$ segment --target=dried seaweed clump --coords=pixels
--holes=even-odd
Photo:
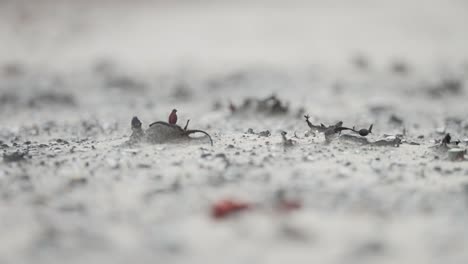
[[[337,133],[339,133],[343,130],[349,128],[344,128],[342,127],[343,123],[344,122],[340,121],[333,125],[327,126],[322,123],[319,125],[315,125],[310,122],[310,117],[309,115],[305,115],[304,117],[306,121],[307,124],[312,131],[316,131],[322,133],[326,134],[324,135],[329,135]]]
[[[170,124],[166,122],[160,121],[155,122],[150,124],[149,128],[144,131],[142,128],[142,124],[140,120],[136,117],[134,117],[131,122],[132,133],[128,142],[128,144],[134,144],[142,142],[157,144],[178,141],[183,140],[187,140],[200,139],[189,136],[195,133],[202,133],[210,140],[211,146],[213,143],[211,136],[206,132],[202,130],[194,129],[196,130],[187,129],[190,120],[188,120],[184,128],[181,127],[175,124]]]
[[[336,124],[327,126],[321,123],[320,125],[314,125],[309,119],[311,118],[307,115],[305,115],[305,120],[310,129],[324,134],[325,138],[328,143],[339,136],[339,139],[359,143],[364,145],[383,146],[391,146],[398,147],[402,143],[402,139],[399,137],[387,137],[383,139],[376,141],[370,141],[365,137],[372,133],[373,125],[372,123],[368,128],[356,129],[354,125],[352,128],[342,126],[344,125],[342,121],[337,122]],[[347,130],[360,136],[351,135],[349,134],[341,135],[341,132]]]
[[[270,115],[284,115],[289,113],[290,109],[288,104],[281,100],[275,95],[272,95],[268,97],[263,99],[250,98],[246,98],[241,105],[235,105],[231,102],[229,107],[232,114],[235,115],[250,114],[252,113]]]
[[[372,123],[368,129],[362,128],[364,129],[356,129],[354,125],[352,128],[342,126],[344,122],[340,121],[333,125],[327,126],[321,123],[320,125],[315,125],[311,123],[309,119],[310,119],[309,115],[304,115],[307,124],[311,130],[321,132],[323,132],[326,137],[328,137],[332,136],[336,134],[341,134],[342,131],[348,130],[355,133],[365,137],[366,136],[372,133],[373,124]]]

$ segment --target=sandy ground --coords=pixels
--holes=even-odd
[[[0,1],[0,32],[2,68],[0,80],[0,212],[0,263],[155,263],[459,263],[468,262],[468,161],[449,161],[446,152],[432,148],[447,132],[465,148],[468,129],[467,108],[468,60],[468,4],[464,1],[357,1],[352,3],[337,1],[249,2],[176,1],[170,4],[142,0],[132,4],[124,1],[40,1],[38,5],[25,1]],[[154,121],[166,121],[171,109],[177,108],[181,127],[190,118],[189,128],[206,130],[213,138],[213,147],[205,140],[126,146],[131,133],[130,120],[138,115],[145,129]],[[327,143],[322,133],[312,133],[302,115],[309,114],[314,124],[333,124],[342,119],[345,126],[363,128],[375,124],[369,141],[384,139],[387,135],[404,134],[400,147],[364,145],[338,137]],[[238,109],[247,97],[263,99],[274,93],[290,107],[288,113],[273,115],[253,109],[233,114],[228,107],[231,101]],[[252,209],[221,219],[212,218],[212,205],[227,198],[249,203]],[[301,208],[289,211],[278,210],[278,192],[299,203]],[[281,131],[294,141],[293,147],[284,147]],[[20,159],[10,155],[15,152],[26,154]],[[268,130],[271,136],[254,134]]]

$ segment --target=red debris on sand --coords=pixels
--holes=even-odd
[[[226,199],[215,203],[212,207],[212,217],[213,217],[217,219],[221,219],[229,216],[235,213],[246,210],[252,208],[252,205],[248,203],[244,202],[234,201],[235,200]]]
[[[276,210],[282,213],[286,213],[297,210],[302,208],[302,202],[299,198],[288,197],[286,190],[282,189],[281,189],[276,192],[276,193],[274,206]],[[308,119],[308,116],[305,118]]]
[[[288,212],[300,209],[302,208],[302,204],[300,201],[290,200],[282,200],[284,201],[280,201],[277,205],[278,210],[281,212]]]

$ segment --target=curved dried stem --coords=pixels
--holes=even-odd
[[[201,133],[206,135],[209,139],[212,146],[213,146],[213,141],[210,135],[206,132],[202,130],[186,130],[184,134],[188,136],[189,135],[195,133]]]
[[[187,131],[188,125],[189,125],[190,119],[188,119],[185,126],[183,130],[186,131]]]
[[[308,115],[304,115],[304,117],[306,120],[307,125],[311,128],[314,128],[314,126],[309,120],[310,116]]]

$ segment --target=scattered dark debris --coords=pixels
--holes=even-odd
[[[365,55],[361,54],[358,54],[354,56],[351,61],[352,63],[357,69],[362,70],[369,70],[370,66],[370,64],[369,60]]]
[[[288,147],[293,146],[295,142],[295,141],[291,139],[287,139],[286,136],[287,132],[286,131],[282,131],[281,134],[283,142],[282,141],[283,145],[283,146]]]
[[[302,118],[302,115],[303,117],[306,111],[304,107],[301,107],[297,110],[296,117],[297,118],[299,119]]]
[[[146,84],[143,83],[129,76],[120,75],[114,74],[113,74],[109,76],[108,75],[105,81],[107,87],[110,88],[114,88],[122,90],[133,91],[142,90],[146,88]]]
[[[285,223],[280,226],[279,231],[281,236],[288,239],[299,242],[305,242],[309,240],[309,235],[301,228],[292,225],[287,223]]]
[[[217,158],[226,159],[227,158],[226,154],[222,153],[219,153],[214,156]]]
[[[73,95],[60,92],[51,91],[47,91],[47,92],[38,93],[28,100],[27,103],[28,107],[35,108],[43,106],[57,105],[66,106],[76,106],[76,101]]]
[[[188,120],[184,128],[183,128],[176,124],[171,124],[161,121],[153,122],[145,132],[141,126],[141,121],[136,117],[134,117],[131,122],[132,135],[127,143],[132,144],[138,143],[144,141],[151,143],[162,143],[176,140],[185,139],[196,139],[189,136],[192,134],[197,133],[201,133],[205,135],[210,141],[211,145],[214,145],[211,136],[206,132],[202,130],[191,130],[187,129],[190,120]]]
[[[226,199],[219,201],[212,205],[211,212],[212,217],[216,219],[224,219],[228,217],[243,211],[254,208],[253,207],[253,205],[249,203],[241,201],[238,201],[230,199]]]
[[[361,244],[356,247],[353,253],[354,255],[358,257],[369,256],[375,256],[384,254],[386,250],[386,248],[385,244],[381,241],[376,240],[372,240]]]
[[[193,92],[190,88],[188,84],[184,82],[180,82],[174,85],[173,91],[174,91],[172,95],[175,99],[182,100],[188,100],[193,96]]]
[[[152,190],[148,192],[143,196],[145,196],[145,200],[150,200],[155,196],[163,194],[174,193],[175,193],[181,190],[182,186],[179,178],[178,178],[168,185],[169,186],[164,187],[154,190]]]
[[[65,140],[58,138],[60,139],[56,139],[55,141],[60,144],[70,145],[69,144],[69,142]]]
[[[237,71],[221,76],[216,77],[212,79],[206,81],[206,85],[209,89],[214,90],[219,89],[223,87],[237,87],[242,85],[245,84],[250,81],[251,77],[251,72],[247,71],[244,71],[240,70],[242,71]]]
[[[0,95],[0,108],[6,106],[21,107],[34,108],[45,107],[55,105],[61,106],[72,107],[77,105],[75,98],[72,94],[56,91],[46,91],[33,94],[29,97],[23,98],[14,93],[4,93]]]
[[[231,112],[232,113],[236,112],[237,108],[232,101],[230,102],[229,103],[229,109]],[[245,101],[244,104],[245,106]]]
[[[216,100],[213,104],[212,109],[216,111],[219,110],[221,110],[223,108],[223,104],[220,100]]]
[[[27,175],[22,175],[18,177],[18,180],[21,181],[27,181],[27,182],[31,180],[31,176]]]
[[[4,106],[11,105],[15,106],[16,105],[18,104],[20,100],[18,96],[16,94],[7,92],[0,95],[0,108]]]
[[[406,75],[409,73],[410,69],[409,65],[405,62],[400,60],[393,62],[391,66],[391,71],[396,74],[402,75]]]
[[[102,75],[107,76],[111,74],[116,71],[116,66],[117,68],[116,62],[108,58],[102,58],[98,60],[97,60],[93,66],[92,68],[93,72],[99,75]]]
[[[399,126],[403,125],[404,122],[403,119],[393,114],[389,117],[389,123]]]
[[[137,167],[143,169],[150,169],[151,167],[151,165],[149,164],[139,163],[141,164],[137,164]]]
[[[401,138],[397,137],[390,137],[385,139],[374,141],[375,142],[370,142],[370,145],[377,146],[386,146],[399,147],[402,142]]]
[[[463,121],[463,119],[458,117],[450,116],[451,117],[447,117],[444,119],[445,125],[449,126],[452,125],[458,127],[460,127],[462,125]]]
[[[258,133],[259,136],[264,137],[269,137],[271,134],[269,130],[264,130],[266,131],[262,131]]]
[[[23,65],[22,65],[18,62],[10,62],[3,65],[2,70],[3,75],[7,77],[17,77],[23,75],[26,71]]]
[[[68,187],[73,189],[74,188],[86,185],[88,181],[86,178],[72,178],[68,183]]]
[[[419,143],[411,141],[405,141],[407,140],[401,142],[404,143],[411,145],[422,145]]]
[[[4,162],[8,162],[6,163],[13,162],[17,162],[24,161],[26,156],[27,156],[28,152],[26,151],[27,152],[15,151],[17,152],[9,153],[10,154],[5,153],[3,154],[3,158]]]
[[[212,156],[212,154],[210,153],[202,153],[200,156],[200,158],[207,158]]]
[[[251,128],[249,128],[246,133],[248,134],[252,134],[257,135],[261,137],[267,137],[271,136],[271,132],[268,130],[262,131],[257,133]]]
[[[252,113],[252,112],[261,114],[272,115],[283,115],[289,113],[289,105],[278,99],[276,95],[272,95],[264,99],[246,98],[241,105],[237,106],[230,101],[229,108],[232,114],[241,114]]]
[[[336,82],[331,85],[331,88],[335,95],[336,94],[342,94],[345,89],[345,83],[344,85],[343,81],[337,80]]]
[[[61,205],[58,209],[59,211],[71,213],[71,212],[82,213],[86,211],[86,208],[84,204],[80,203],[71,203],[73,204],[69,204]]]
[[[228,168],[232,164],[230,160],[227,156],[227,155],[223,153],[219,153],[215,155],[215,158],[219,158],[220,159],[224,162],[225,166],[225,168]]]
[[[105,132],[104,131],[104,129],[98,120],[90,119],[92,120],[84,120],[81,122],[81,126],[85,135],[94,135]]]
[[[382,114],[386,112],[389,112],[393,110],[393,107],[388,105],[377,104],[373,104],[373,105],[368,106],[369,111],[373,114],[378,115]]]
[[[463,91],[463,81],[459,79],[453,78],[447,78],[442,80],[437,84],[433,85],[429,88],[428,93],[434,98],[439,98],[445,95],[458,95],[462,93]]]
[[[293,138],[300,139],[301,139],[297,134],[297,133],[295,130],[294,133]]]

